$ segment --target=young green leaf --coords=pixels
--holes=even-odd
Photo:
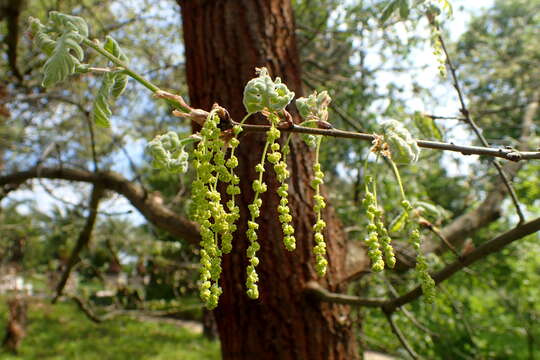
[[[31,17],[29,18],[30,28],[30,32],[33,38],[34,44],[36,46],[44,53],[48,56],[51,56],[55,48],[56,41],[52,39],[49,35],[44,32],[45,28],[43,24],[36,18]]]
[[[382,13],[380,21],[383,23],[385,23],[390,17],[398,6],[398,1],[400,0],[393,0],[388,3],[388,4],[384,9]]]
[[[249,81],[246,85],[244,92],[243,102],[248,113],[253,113],[265,110],[274,111],[282,111],[290,102],[294,96],[294,92],[290,91],[285,84],[281,83],[281,80],[278,76],[274,81],[268,74],[268,70],[264,67],[257,70],[259,76]]]
[[[111,95],[111,91],[114,85],[114,73],[106,73],[103,77],[101,86],[99,90],[95,99],[92,114],[92,118],[96,125],[106,128],[110,128],[110,117],[112,113],[109,106],[109,99]]]
[[[384,138],[384,141],[388,146],[392,160],[397,163],[402,163],[409,164],[417,160],[420,152],[420,149],[415,140],[411,135],[409,131],[405,128],[403,124],[395,120],[387,120],[382,122],[381,126]]]
[[[51,11],[49,14],[49,23],[52,28],[51,30],[57,31],[62,33],[71,32],[75,32],[79,34],[84,37],[88,37],[89,32],[87,23],[83,18],[75,16],[65,14],[55,11]]]
[[[43,68],[44,76],[42,83],[43,87],[48,87],[64,80],[68,76],[74,73],[77,67],[84,58],[84,52],[79,44],[82,40],[82,37],[77,33],[73,32],[69,32],[63,34],[56,42],[55,47],[50,58],[46,62]],[[71,49],[75,54],[73,56],[70,51]]]
[[[116,72],[114,78],[114,83],[112,88],[111,93],[113,97],[118,98],[122,94],[126,87],[129,79],[125,73],[121,72]],[[104,45],[104,49],[127,64],[128,58],[122,50],[117,42],[111,37],[107,35],[106,40]]]
[[[413,116],[413,120],[415,125],[424,137],[429,138],[434,138],[438,140],[442,141],[443,138],[441,130],[438,127],[433,119],[427,116],[426,116],[419,112],[415,112]]]
[[[409,15],[410,7],[409,9],[409,4],[408,0],[400,0],[399,3],[399,8],[400,16],[402,20],[407,20],[407,19]]]
[[[398,232],[402,229],[403,229],[406,223],[409,216],[408,212],[406,211],[402,211],[391,223],[389,227],[389,231],[393,233]]]

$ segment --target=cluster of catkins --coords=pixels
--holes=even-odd
[[[396,262],[396,260],[392,246],[390,244],[391,240],[382,220],[382,211],[377,205],[377,201],[375,193],[370,190],[370,186],[374,183],[372,177],[367,177],[366,186],[366,194],[362,204],[367,208],[368,226],[367,225],[368,235],[365,241],[368,247],[368,255],[372,262],[372,270],[376,272],[381,272],[384,268],[386,259],[386,264],[389,268],[393,268]],[[385,259],[383,261],[383,253]]]
[[[199,134],[183,140],[179,139],[176,133],[170,132],[157,137],[148,144],[148,151],[153,157],[152,166],[175,173],[186,171],[188,158],[184,148],[187,142],[198,141],[194,154],[193,166],[197,173],[192,189],[191,216],[200,225],[201,241],[200,295],[206,306],[211,309],[216,307],[222,290],[219,284],[221,269],[221,255],[231,252],[233,235],[237,228],[236,223],[239,217],[239,209],[234,197],[240,193],[239,177],[233,173],[238,163],[235,150],[239,144],[238,136],[242,130],[242,125],[234,125],[232,138],[226,142],[219,125],[220,119],[216,110],[211,110]],[[264,180],[265,166],[267,162],[272,166],[279,185],[276,191],[280,200],[277,210],[282,228],[284,247],[291,252],[297,247],[289,204],[287,180],[290,174],[287,168],[286,157],[289,152],[288,142],[282,146],[279,141],[281,134],[279,127],[282,120],[280,115],[286,115],[285,108],[295,96],[278,78],[272,80],[266,69],[258,69],[258,76],[247,83],[244,93],[244,104],[248,114],[244,120],[253,114],[260,113],[267,118],[270,126],[266,134],[266,141],[260,162],[256,165],[255,170],[258,175],[252,184],[254,195],[252,203],[248,207],[250,218],[247,223],[246,237],[250,243],[246,251],[248,262],[246,273],[246,287],[248,296],[255,299],[259,297],[258,283],[259,277],[256,270],[259,260],[257,253],[260,248],[258,241],[259,218],[262,205],[261,195],[267,191],[268,187]],[[325,257],[326,249],[323,232],[326,225],[322,217],[321,211],[325,206],[325,201],[319,190],[324,176],[318,159],[321,137],[315,137],[316,153],[316,161],[314,165],[314,177],[311,184],[314,191],[314,209],[317,219],[313,227],[315,243],[313,251],[316,257],[316,270],[321,276],[325,274],[328,262]],[[297,105],[306,121],[326,121],[328,116],[327,106],[330,100],[327,92],[297,100]],[[217,185],[221,183],[226,185],[226,192],[230,199],[224,204]]]
[[[431,41],[433,48],[433,54],[437,60],[439,73],[442,78],[445,78],[447,74],[446,65],[447,58],[446,57],[441,39],[441,34],[439,16],[444,9],[448,10],[451,14],[451,9],[450,5],[448,1],[444,0],[445,1],[439,1],[442,5],[442,10],[439,3],[438,5],[436,1],[430,1],[425,4],[426,10],[425,10],[429,21],[431,33]]]
[[[239,177],[233,172],[239,162],[234,152],[239,144],[238,136],[242,130],[242,125],[234,125],[232,139],[226,140],[220,128],[220,119],[215,108],[209,114],[199,134],[180,140],[174,131],[157,137],[148,144],[148,151],[153,157],[154,167],[174,172],[186,172],[188,157],[184,148],[187,143],[198,141],[194,153],[193,166],[196,172],[192,190],[191,215],[200,226],[201,242],[200,296],[209,310],[215,308],[222,290],[219,284],[221,272],[221,256],[231,251],[233,235],[237,228],[236,222],[241,215],[234,196],[240,194]],[[279,127],[286,113],[285,108],[295,96],[278,78],[272,80],[266,69],[258,69],[258,77],[249,81],[244,90],[244,104],[248,114],[244,120],[253,114],[260,113],[265,116],[270,125],[266,133],[266,141],[260,161],[254,169],[258,175],[252,184],[254,196],[248,208],[250,217],[247,223],[246,236],[249,242],[246,252],[248,263],[246,271],[246,292],[249,297],[255,299],[259,297],[257,266],[261,260],[256,256],[261,247],[258,242],[259,218],[263,202],[261,196],[269,189],[264,180],[265,166],[268,162],[272,167],[279,185],[276,191],[280,200],[277,210],[282,228],[284,247],[290,251],[296,250],[296,242],[289,205],[287,180],[290,176],[285,158],[289,152],[289,138],[283,146],[280,142],[281,134]],[[376,196],[367,185],[365,203],[369,220],[367,241],[373,271],[382,271],[386,261],[387,267],[393,267],[396,261],[387,231],[382,220],[382,211],[377,207]],[[315,270],[322,277],[327,271],[326,247],[323,232],[326,224],[322,217],[322,211],[326,205],[320,187],[325,181],[319,158],[322,136],[303,137],[307,144],[316,148],[311,185],[314,192],[313,201],[316,218],[313,228],[314,240]],[[399,123],[391,121],[383,124],[386,157],[392,153],[392,158],[400,162],[416,161],[419,149],[407,130]],[[306,126],[325,124],[328,118],[328,106],[331,100],[326,91],[297,99],[296,104]],[[417,269],[424,291],[429,296],[430,287],[425,258],[419,254]],[[419,250],[419,233],[417,229],[410,237],[414,247]],[[225,184],[228,201],[224,202],[217,184]]]
[[[233,235],[237,228],[236,222],[240,217],[240,210],[234,199],[240,192],[240,178],[233,172],[239,163],[234,151],[239,145],[238,136],[242,130],[242,125],[233,126],[231,138],[225,137],[220,128],[220,118],[216,107],[209,114],[199,134],[182,139],[173,131],[157,137],[148,144],[148,151],[153,158],[152,166],[173,173],[187,172],[189,154],[184,150],[187,144],[197,142],[193,155],[193,167],[197,173],[192,188],[191,215],[200,226],[201,243],[200,296],[209,309],[216,308],[222,290],[219,284],[221,272],[221,256],[231,252]],[[266,117],[270,126],[266,134],[266,143],[260,160],[255,169],[258,175],[252,185],[254,200],[248,207],[250,215],[246,234],[249,244],[247,251],[248,261],[246,281],[247,296],[258,299],[257,253],[260,248],[257,231],[262,202],[261,195],[268,190],[263,177],[267,160],[273,168],[279,186],[276,190],[280,200],[277,210],[282,229],[284,247],[290,251],[296,250],[296,242],[289,205],[287,180],[290,174],[287,168],[286,157],[289,152],[289,137],[284,146],[280,144],[281,133],[279,127],[283,116],[288,117],[285,107],[294,99],[294,93],[278,78],[272,79],[265,68],[257,69],[258,76],[248,82],[245,88],[243,102],[249,116],[258,113]],[[89,72],[89,65],[83,63],[84,55],[81,44],[89,45],[88,27],[83,18],[52,12],[45,26],[36,19],[30,18],[30,30],[36,45],[48,56],[43,68],[44,75],[43,86],[49,86],[66,79],[71,74]],[[313,205],[316,218],[313,228],[314,240],[315,270],[322,277],[327,271],[326,245],[323,233],[326,226],[321,213],[326,205],[319,186],[325,182],[319,158],[322,136],[303,135],[304,141],[310,146],[316,147],[311,186],[314,192]],[[382,220],[382,213],[376,203],[376,195],[367,188],[365,202],[369,221],[367,242],[373,270],[382,271],[385,263],[390,267],[394,266],[395,258],[387,231]],[[380,152],[397,163],[409,163],[417,159],[419,151],[415,141],[401,123],[392,120],[383,123]],[[96,124],[107,127],[111,116],[110,103],[124,91],[129,76],[121,69],[106,72],[97,95],[92,114]],[[327,91],[296,99],[296,106],[306,126],[328,127],[328,106],[331,100]],[[416,270],[427,298],[432,301],[434,282],[427,271],[426,259],[421,252],[419,229],[409,224],[411,245],[418,251]],[[114,39],[108,37],[101,50],[126,63],[128,59]],[[431,20],[436,55],[439,59],[441,73],[445,70],[435,12]],[[410,204],[405,199],[402,203],[406,219],[412,218]],[[226,185],[227,202],[223,200],[217,184]]]
[[[426,259],[421,250],[421,237],[419,227],[413,207],[406,198],[399,172],[395,163],[402,163],[409,164],[417,160],[420,150],[416,142],[404,125],[394,120],[389,120],[382,123],[382,137],[376,140],[373,150],[387,157],[392,166],[399,184],[402,197],[401,207],[404,211],[394,220],[390,226],[391,231],[398,231],[403,228],[407,228],[409,241],[417,253],[415,270],[427,302],[433,302],[435,294],[435,283],[429,274]],[[367,177],[366,186],[366,194],[363,205],[367,208],[367,214],[369,222],[366,243],[368,247],[368,255],[372,262],[372,271],[383,271],[385,262],[390,269],[395,265],[396,259],[391,244],[391,240],[382,220],[382,210],[377,207],[376,186],[371,177]],[[373,192],[369,189],[373,185]],[[385,258],[383,261],[383,253]]]
[[[278,141],[281,135],[278,127],[281,120],[280,115],[295,95],[278,78],[272,80],[266,69],[258,69],[258,77],[248,82],[244,92],[244,104],[249,114],[260,112],[267,117],[270,127],[266,134],[266,142],[260,162],[256,166],[255,170],[259,175],[252,185],[255,194],[253,202],[248,207],[251,217],[248,223],[247,237],[250,242],[247,253],[250,263],[247,269],[246,287],[248,296],[252,298],[257,298],[259,294],[257,285],[258,277],[255,269],[259,261],[255,254],[259,248],[257,232],[259,226],[256,220],[259,216],[262,203],[261,194],[267,191],[267,185],[263,182],[264,165],[267,159],[273,167],[276,178],[280,184],[277,190],[280,200],[278,208],[279,219],[282,226],[283,242],[287,250],[292,251],[296,248],[296,241],[292,224],[292,217],[288,203],[288,185],[286,181],[290,174],[287,168],[286,157],[289,152],[288,142],[282,147]],[[318,159],[321,137],[308,139],[315,140],[317,148],[312,185],[315,192],[314,199],[314,209],[317,219],[313,228],[315,244],[313,251],[315,255],[317,274],[324,276],[328,263],[325,257],[326,251],[326,245],[322,232],[326,224],[322,218],[321,211],[325,206],[324,198],[320,193],[320,186],[323,182],[324,175]],[[296,104],[302,117],[307,121],[327,120],[328,114],[327,107],[331,98],[324,92],[318,95],[316,93],[307,98],[298,98]]]
[[[240,193],[239,185],[240,180],[233,170],[239,164],[233,150],[240,144],[235,138],[230,141],[229,145],[232,149],[229,158],[226,160],[225,142],[221,137],[221,131],[218,127],[220,120],[216,112],[211,111],[200,132],[201,139],[198,143],[194,153],[193,167],[196,171],[196,178],[193,183],[192,196],[192,217],[200,224],[201,244],[200,254],[201,258],[200,281],[199,285],[201,298],[209,309],[216,308],[222,290],[219,284],[219,280],[221,272],[221,255],[231,252],[233,235],[236,229],[236,221],[240,216],[238,207],[235,203],[234,196]],[[218,187],[219,182],[227,184],[227,192],[231,198],[224,207]],[[235,128],[234,130],[237,134],[241,129]]]

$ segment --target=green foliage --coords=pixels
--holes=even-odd
[[[310,121],[314,120],[319,121],[328,121],[328,107],[331,101],[331,99],[327,91],[322,91],[318,95],[316,91],[307,98],[303,97],[296,99],[296,106],[300,114],[305,121]]]
[[[382,12],[380,21],[384,23],[397,11],[401,20],[408,20],[411,8],[411,3],[407,0],[389,0],[385,3],[387,3]],[[413,7],[424,11],[426,10],[434,12],[438,15],[443,10],[447,11],[451,16],[452,12],[452,8],[450,2],[447,0],[416,0],[412,3]]]
[[[82,63],[84,59],[84,52],[80,44],[88,40],[88,25],[84,19],[52,11],[49,15],[48,23],[44,26],[37,18],[29,18],[30,28],[35,44],[48,58],[43,67],[44,76],[42,84],[45,88],[65,80],[68,76],[78,73],[84,73],[92,70],[88,64]],[[107,70],[103,76],[102,83],[96,95],[92,113],[93,120],[99,127],[110,127],[110,121],[111,111],[109,101],[117,98],[122,94],[128,83],[128,76],[122,68],[118,70]],[[123,63],[127,63],[127,57],[113,37],[107,36],[102,50],[109,53]]]
[[[93,120],[98,126],[107,128],[110,127],[110,117],[112,113],[109,106],[109,100],[118,98],[124,91],[128,82],[128,75],[121,70],[107,72],[103,77],[101,86],[97,93],[92,113]],[[125,63],[127,62],[127,57],[118,44],[112,37],[107,36],[103,49]]]
[[[107,35],[106,41],[103,47],[105,50],[123,62],[127,64],[128,58],[127,57],[116,41],[111,37]],[[118,98],[124,91],[127,85],[128,81],[128,75],[120,71],[115,73],[115,83],[112,89],[111,93],[114,98]]]
[[[427,116],[426,116],[419,112],[415,112],[413,115],[413,120],[416,127],[425,138],[431,139],[435,139],[441,141],[443,140],[442,132],[441,131],[433,119]]]
[[[329,96],[327,91],[322,91],[318,95],[316,91],[307,98],[303,97],[296,99],[296,106],[301,116],[304,120],[301,125],[311,127],[317,126],[319,124],[324,125],[328,120],[328,107],[331,101],[331,97]],[[316,147],[318,142],[318,137],[310,134],[301,134],[302,138],[307,145],[311,147]]]
[[[112,90],[115,85],[115,79],[114,74],[108,73],[103,76],[101,85],[96,95],[96,96],[92,113],[93,120],[98,126],[106,128],[110,128],[110,116],[113,114],[109,106],[109,101],[108,101],[111,96]]]

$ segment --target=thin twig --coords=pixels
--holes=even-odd
[[[75,295],[71,295],[70,298],[76,303],[78,307],[89,319],[95,323],[101,323],[105,320],[104,319],[96,315],[92,310],[80,297]]]
[[[314,281],[311,281],[306,284],[304,291],[307,296],[321,301],[343,304],[357,305],[361,306],[372,307],[381,307],[388,302],[383,299],[378,299],[376,298],[372,299],[360,298],[356,296],[349,295],[336,293],[333,293],[325,289],[318,283]]]
[[[99,170],[95,143],[95,136],[94,132],[93,123],[90,117],[88,112],[84,112],[85,117],[88,127],[90,137],[91,147],[92,156],[94,168],[94,172],[96,172]]]
[[[411,346],[408,342],[399,328],[392,318],[392,313],[386,312],[384,312],[384,313],[389,324],[393,332],[396,336],[409,355],[415,360],[419,359],[418,355]]]
[[[450,70],[454,88],[456,90],[461,108],[460,111],[465,119],[464,119],[470,126],[484,147],[490,147],[480,128],[473,119],[466,105],[462,89],[458,79],[456,69],[450,57],[442,35],[437,36],[445,55],[447,64]],[[495,159],[493,163],[509,193],[518,215],[520,224],[525,221],[525,217],[521,209],[517,195],[501,165]],[[434,24],[431,18],[430,20],[433,26]]]
[[[515,149],[498,148],[458,145],[451,143],[423,140],[416,140],[418,147],[440,150],[458,152],[464,155],[482,155],[500,158],[516,162],[522,160],[540,159],[540,151],[533,152],[519,151]],[[366,141],[372,141],[377,137],[373,134],[357,132],[345,131],[337,129],[327,129],[313,128],[296,125],[288,127],[281,127],[280,131],[295,133],[300,133],[333,137],[340,138],[347,138]],[[265,132],[271,127],[267,125],[241,124],[231,120],[232,125],[241,125],[245,131],[252,132]]]
[[[438,228],[429,222],[425,221],[427,222],[422,222],[421,224],[440,239],[451,251],[457,258],[460,258],[460,254],[457,250],[446,238]]]
[[[428,334],[433,337],[440,337],[440,335],[434,332],[430,329],[425,326],[426,325],[421,324],[419,320],[414,317],[414,315],[409,312],[405,307],[401,307],[400,310],[407,319],[415,326],[422,331]],[[385,278],[385,282],[386,282],[391,294],[393,298],[398,298],[399,294],[390,281],[386,276]]]
[[[452,116],[441,116],[426,114],[423,115],[434,120],[455,120],[462,121],[466,120],[465,118]]]

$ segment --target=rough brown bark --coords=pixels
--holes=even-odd
[[[259,300],[251,300],[245,295],[246,237],[247,206],[252,200],[251,182],[256,176],[254,169],[260,158],[265,140],[263,134],[247,134],[240,140],[238,173],[242,181],[241,185],[239,229],[235,235],[232,253],[224,257],[221,283],[223,293],[215,313],[224,359],[303,359],[356,359],[357,355],[352,327],[348,316],[349,308],[340,305],[311,302],[302,295],[304,285],[311,280],[320,281],[325,287],[338,290],[338,284],[344,273],[344,237],[339,223],[330,209],[324,215],[327,223],[326,236],[328,247],[329,271],[325,279],[318,279],[315,273],[312,254],[313,236],[311,228],[315,217],[311,207],[313,194],[309,185],[311,172],[312,154],[304,145],[297,141],[293,143],[289,166],[291,171],[290,202],[297,239],[297,250],[289,254],[284,247],[276,209],[279,199],[275,193],[276,183],[269,166],[264,177],[270,188],[262,197],[264,202],[259,221],[260,263],[258,267],[260,296]],[[279,76],[298,96],[302,94],[299,61],[296,46],[293,12],[289,0],[230,0],[196,1],[181,1],[190,103],[194,107],[209,110],[215,101],[226,108],[234,119],[240,119],[246,114],[242,102],[243,87],[255,74],[255,67],[267,66],[272,76]]]

